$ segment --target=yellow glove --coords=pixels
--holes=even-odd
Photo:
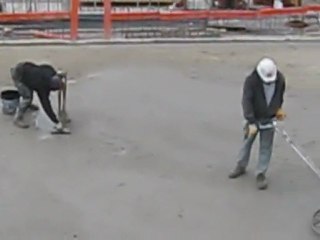
[[[256,125],[254,124],[249,124],[248,127],[248,135],[249,137],[254,136],[257,132],[258,130]]]
[[[277,111],[276,116],[276,117],[278,121],[282,121],[286,118],[286,114],[281,108]]]

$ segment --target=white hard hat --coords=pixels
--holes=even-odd
[[[266,83],[270,83],[275,81],[277,76],[277,67],[275,63],[272,59],[266,57],[260,60],[256,68],[258,74],[262,80]]]

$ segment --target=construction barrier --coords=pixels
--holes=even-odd
[[[14,39],[35,37],[38,38],[56,38],[77,40],[78,36],[78,27],[79,21],[78,17],[79,11],[79,0],[58,0],[54,1],[48,0],[37,1],[31,0],[26,1],[13,0],[9,1],[5,1],[1,2],[0,23],[2,26],[2,38],[9,38]]]
[[[238,34],[243,32],[258,34],[300,34],[304,33],[313,27],[314,31],[319,31],[319,20],[320,6],[316,5],[314,6],[294,7],[280,9],[266,8],[258,10],[223,10],[171,11],[132,12],[105,12],[105,14],[112,23],[112,29],[109,28],[111,22],[107,22],[104,28],[106,32],[113,32],[112,36],[123,37],[127,38],[136,37],[197,37],[201,36],[206,37],[215,37],[222,34]]]
[[[111,0],[104,0],[103,9],[100,13],[90,14],[81,12],[79,0],[56,0],[57,7],[48,6],[47,8],[25,7],[17,12],[15,7],[11,7],[14,11],[0,13],[0,22],[5,30],[9,28],[14,32],[24,31],[28,33],[31,38],[55,38],[75,40],[80,39],[105,38],[103,39],[118,38],[145,38],[178,37],[182,38],[203,37],[216,37],[222,34],[241,34],[245,33],[264,34],[302,34],[307,32],[312,27],[319,32],[319,20],[320,6],[316,5],[300,7],[294,7],[279,9],[266,8],[258,10],[161,10],[135,11],[116,11],[111,5]],[[3,34],[9,39],[17,35]],[[42,1],[55,2],[52,0],[40,0]]]

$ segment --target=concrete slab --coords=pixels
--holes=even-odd
[[[265,240],[274,239],[307,240],[318,239],[311,230],[311,216],[320,206],[319,181],[282,139],[277,137],[273,159],[269,172],[270,188],[264,192],[256,191],[253,173],[256,162],[257,148],[253,153],[248,175],[241,179],[232,181],[227,178],[229,171],[234,167],[236,155],[241,142],[241,112],[239,99],[244,78],[261,56],[269,53],[276,58],[287,77],[288,85],[285,108],[288,113],[286,128],[320,166],[317,148],[320,139],[316,129],[320,118],[317,101],[319,97],[318,44],[250,44],[163,45],[133,46],[1,48],[0,52],[1,86],[10,85],[8,68],[19,60],[33,60],[39,62],[50,62],[69,71],[69,76],[77,82],[69,86],[68,105],[70,109],[72,136],[49,136],[34,128],[25,131],[13,127],[10,117],[0,116],[1,139],[0,166],[0,237],[7,240],[26,239],[62,239],[127,240],[164,239],[205,240],[214,239]]]

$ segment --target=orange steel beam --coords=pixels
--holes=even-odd
[[[225,11],[227,10],[221,10],[217,11],[210,11],[208,15],[208,18],[213,19],[252,19],[257,17],[258,13],[257,11],[243,10]]]
[[[157,11],[154,11],[150,12],[130,12],[126,13],[116,12],[111,14],[112,21],[126,21],[145,20],[158,20],[160,16],[160,13]]]
[[[174,20],[202,19],[212,18],[225,19],[249,18],[253,18],[257,16],[257,11],[235,10],[230,11],[226,10],[202,10],[198,11],[186,11],[164,12],[160,12],[156,11],[152,12],[134,12],[122,13],[116,12],[118,13],[112,13],[112,21],[127,21],[148,20],[165,20],[169,21]]]
[[[305,7],[287,7],[289,8],[277,9],[270,8],[264,9],[260,9],[262,10],[258,11],[259,15],[266,16],[274,16],[279,15],[277,16],[284,15],[289,15],[304,14],[308,11],[310,11]]]
[[[111,38],[112,32],[112,11],[111,0],[104,0],[104,30],[105,38],[107,39]]]
[[[65,12],[59,11],[61,12],[40,12],[20,13],[0,13],[0,23],[12,22],[23,21],[34,21],[53,20],[59,20],[68,19],[70,18],[70,14],[69,12]]]
[[[72,40],[76,40],[78,37],[79,19],[79,13],[80,1],[78,0],[71,0],[71,4],[70,21],[70,35]]]
[[[320,11],[320,5],[308,5],[304,7],[309,11],[313,11],[317,12]]]
[[[279,16],[284,15],[298,15],[305,14],[312,11],[316,12],[320,12],[320,6],[316,5],[311,5],[303,7],[291,7],[280,9],[267,8],[258,10],[200,10],[194,11],[190,10],[186,10],[170,12],[161,12],[157,11],[149,12],[120,12],[112,13],[111,16],[112,21],[131,21],[156,20],[173,21],[177,20],[200,19],[254,19],[260,16],[267,17]]]
[[[110,0],[103,0],[107,3],[105,9],[107,16],[111,14],[111,20],[116,21],[145,20],[161,20],[161,18],[165,20],[180,20],[194,18],[231,18],[254,17],[258,15],[270,16],[275,15],[303,14],[310,11],[320,12],[320,5],[310,5],[303,7],[291,7],[280,9],[267,8],[259,10],[206,10],[194,11],[190,10],[185,11],[163,12],[161,13],[157,11],[147,12],[119,12],[111,13]],[[79,0],[72,0],[72,7],[71,12],[63,11],[19,13],[0,13],[0,23],[22,21],[31,21],[54,20],[73,19],[74,26],[78,26],[77,24],[79,16]],[[109,18],[105,17],[105,23],[109,24],[110,22]]]
[[[47,32],[43,31],[42,31],[32,30],[34,31],[30,31],[34,37],[38,38],[53,39],[57,39],[70,40],[70,36],[68,35],[64,35],[52,33]]]

